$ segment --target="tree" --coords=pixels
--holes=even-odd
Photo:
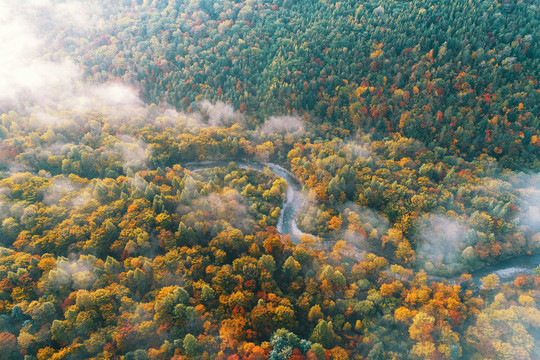
[[[185,351],[186,355],[190,356],[191,357],[196,355],[197,353],[197,346],[198,342],[196,338],[191,334],[187,334],[184,339],[183,343],[183,347]]]
[[[482,288],[488,291],[492,290],[497,287],[499,283],[499,279],[497,275],[493,274],[490,274],[486,276],[481,278],[480,280],[482,284]]]
[[[370,351],[368,355],[368,360],[384,360],[384,347],[382,342],[378,342],[380,343],[376,343]]]
[[[293,329],[296,325],[295,315],[294,310],[286,306],[281,305],[276,308],[274,313],[273,320],[274,324],[278,327],[282,327],[288,329]]]
[[[413,319],[413,323],[409,329],[410,337],[415,340],[422,341],[429,341],[432,339],[431,334],[434,328],[435,318],[422,311],[420,311]]]
[[[300,263],[298,263],[294,257],[291,256],[284,262],[283,269],[284,274],[290,278],[294,278],[298,273],[301,269],[301,267]]]
[[[325,356],[325,350],[323,346],[321,344],[317,343],[313,343],[311,346],[310,352],[312,352],[315,357],[315,359],[324,360]]]
[[[275,261],[272,255],[266,254],[260,257],[258,261],[259,266],[267,271],[271,274],[272,274],[275,269]]]
[[[51,338],[56,341],[63,343],[69,343],[71,336],[70,337],[68,326],[65,321],[55,320],[54,320],[52,324],[51,331]]]
[[[212,300],[214,297],[214,291],[210,286],[206,285],[204,285],[201,291],[201,298],[205,301],[207,302]]]
[[[311,343],[310,342],[300,338],[293,333],[285,329],[278,329],[273,335],[270,342],[272,346],[272,349],[270,353],[269,360],[287,360],[291,358],[296,351],[300,351],[301,354],[306,354],[311,347]]]
[[[321,307],[317,304],[318,305],[314,305],[310,310],[308,314],[308,320],[311,321],[316,321],[323,318],[323,314],[321,310]]]
[[[331,348],[336,342],[341,339],[334,333],[332,322],[328,322],[324,320],[320,320],[314,329],[310,339],[314,342],[320,343],[322,345],[326,348]]]
[[[331,355],[333,360],[349,360],[349,356],[346,350],[338,346],[335,346],[331,351]]]
[[[272,319],[273,315],[268,307],[265,303],[261,301],[258,305],[254,307],[250,314],[250,320],[252,328],[259,334],[264,338],[269,336],[275,328]]]
[[[17,343],[17,339],[13,334],[6,332],[1,332],[0,335],[0,349],[4,355],[8,358],[9,358],[15,354],[18,348]]]

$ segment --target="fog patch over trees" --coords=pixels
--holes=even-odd
[[[430,214],[419,220],[417,227],[419,234],[417,252],[418,259],[429,271],[433,271],[433,264],[441,264],[451,265],[457,263],[463,250],[467,247],[470,242],[468,239],[470,228],[457,219],[453,219],[443,215],[437,214]]]
[[[276,134],[293,134],[300,135],[305,131],[303,122],[301,118],[297,116],[272,116],[265,120],[260,129],[261,132],[268,135]]]

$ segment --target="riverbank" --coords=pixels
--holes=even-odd
[[[302,235],[311,235],[302,232],[297,226],[296,217],[298,211],[303,203],[302,196],[302,186],[298,178],[290,171],[277,164],[271,163],[262,163],[254,161],[242,160],[227,160],[209,161],[191,162],[183,164],[186,169],[195,172],[214,167],[226,167],[232,162],[241,168],[247,169],[251,169],[262,172],[264,168],[268,168],[275,174],[284,179],[287,184],[287,193],[283,203],[280,216],[277,227],[278,232],[284,235],[289,235],[291,240],[298,244]],[[471,272],[473,280],[476,284],[480,284],[480,278],[490,274],[496,274],[502,282],[507,282],[512,280],[516,275],[521,274],[531,275],[534,269],[540,265],[540,254],[534,254],[532,255],[522,255],[504,260],[494,265],[485,266],[477,269]],[[449,277],[439,276],[432,276],[433,279],[444,279],[452,281],[457,281],[460,277],[453,276]]]

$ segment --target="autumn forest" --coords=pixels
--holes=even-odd
[[[86,359],[165,360],[532,360],[540,358],[540,9],[536,0],[485,0],[455,1],[417,0],[92,0],[0,1],[0,360]]]

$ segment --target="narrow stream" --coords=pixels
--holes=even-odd
[[[300,242],[300,237],[305,234],[298,227],[296,221],[296,215],[302,203],[301,193],[302,187],[299,181],[291,172],[276,164],[242,160],[234,160],[233,162],[239,167],[245,169],[250,169],[261,172],[267,167],[276,175],[284,179],[288,186],[287,191],[286,198],[283,203],[281,212],[277,227],[278,232],[285,235],[289,235],[292,241],[296,243]],[[498,276],[502,282],[507,282],[512,280],[515,275],[520,274],[531,274],[534,269],[540,265],[540,254],[533,255],[524,255],[515,257],[499,262],[498,264],[481,268],[472,272],[473,279],[476,284],[480,284],[480,278],[490,274],[494,274]],[[187,169],[193,172],[196,172],[215,167],[227,167],[232,161],[224,160],[222,161],[210,161],[192,162],[182,165]]]
[[[296,221],[296,215],[302,203],[301,196],[302,187],[299,181],[291,172],[276,164],[270,163],[261,163],[252,161],[240,160],[235,160],[234,162],[239,168],[250,169],[261,172],[267,167],[275,174],[285,180],[287,184],[287,192],[286,197],[281,207],[281,213],[276,227],[279,233],[290,236],[291,241],[299,244],[300,238],[304,234],[298,227]],[[226,167],[232,162],[226,160],[222,161],[212,161],[192,162],[182,165],[187,169],[193,172],[196,172],[215,167]]]

